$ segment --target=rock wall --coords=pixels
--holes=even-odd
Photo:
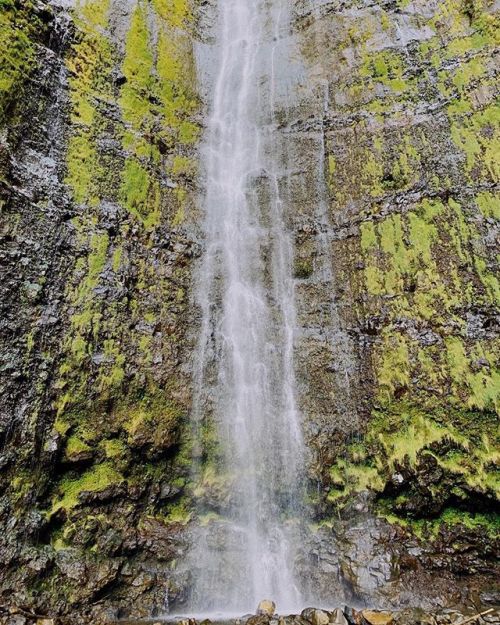
[[[200,103],[196,88],[192,49],[196,26],[187,2],[83,0],[71,8],[54,3],[8,0],[1,3],[2,38],[11,44],[2,48],[1,117],[3,127],[1,159],[2,245],[2,346],[5,350],[2,377],[0,522],[0,584],[2,603],[24,606],[39,613],[85,612],[111,594],[119,604],[136,600],[139,615],[163,607],[169,590],[165,564],[175,559],[179,543],[174,540],[188,516],[182,494],[190,468],[186,424],[190,401],[189,354],[193,311],[188,308],[191,266],[198,249],[188,222],[193,216]]]
[[[309,449],[311,529],[300,564],[313,594],[381,605],[449,605],[494,602],[495,551],[498,547],[498,315],[499,285],[495,274],[498,228],[499,133],[496,81],[498,22],[494,4],[488,0],[296,1],[290,33],[298,58],[280,115],[289,223],[296,236],[295,276],[300,329],[296,354],[299,397]],[[202,132],[204,105],[197,82],[193,46],[202,39],[209,45],[213,6],[184,0],[82,0],[78,1],[0,0],[1,65],[0,84],[1,329],[2,363],[0,374],[0,604],[96,622],[108,616],[146,616],[164,608],[168,599],[182,605],[189,579],[173,574],[188,542],[191,516],[190,447],[191,353],[198,320],[191,298],[192,270],[201,248],[198,231],[200,182],[197,146]]]
[[[326,530],[317,552],[324,557],[324,572],[333,566],[351,593],[363,600],[379,595],[382,602],[438,604],[459,600],[465,586],[489,587],[495,570],[494,549],[498,546],[499,448],[498,430],[499,376],[497,247],[498,243],[499,113],[497,97],[498,7],[487,1],[439,1],[389,2],[298,2],[294,27],[306,63],[305,110],[290,125],[316,145],[313,151],[321,150],[328,201],[327,237],[335,275],[331,288],[349,359],[322,345],[323,359],[307,360],[302,377],[305,387],[306,420],[316,413],[310,442],[317,455],[311,476],[317,480],[317,522],[334,530]],[[318,235],[325,227],[310,209],[298,238],[304,249],[308,244],[311,273],[298,287],[315,323],[324,311],[325,284],[315,278],[315,264],[319,256]]]

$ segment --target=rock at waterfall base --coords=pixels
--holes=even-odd
[[[257,615],[265,615],[270,616],[274,615],[276,609],[276,605],[273,601],[269,600],[262,600],[259,604],[257,608]]]
[[[391,613],[385,612],[380,612],[368,610],[363,610],[362,615],[365,621],[370,625],[392,625],[394,621]]]
[[[328,625],[330,621],[329,615],[324,611],[319,609],[311,608],[307,608],[302,611],[301,616],[308,621],[313,625]]]
[[[330,617],[329,624],[332,625],[349,625],[348,621],[345,616],[342,610],[343,609],[338,608],[329,613]]]

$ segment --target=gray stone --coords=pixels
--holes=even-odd
[[[329,621],[331,625],[349,625],[349,624],[342,610],[343,609],[337,608],[329,614],[330,618]]]

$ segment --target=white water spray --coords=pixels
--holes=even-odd
[[[200,338],[195,361],[195,392],[193,412],[197,438],[214,423],[217,452],[210,459],[199,449],[198,493],[215,482],[221,494],[217,503],[202,503],[200,513],[209,520],[196,533],[188,559],[192,580],[191,611],[201,613],[220,611],[236,614],[253,613],[259,600],[271,597],[282,612],[300,609],[302,600],[294,575],[296,520],[300,515],[303,450],[300,419],[296,404],[293,356],[296,322],[292,269],[293,241],[285,226],[283,212],[285,204],[277,152],[273,147],[276,66],[275,59],[281,29],[287,26],[283,0],[219,0],[218,67],[203,159],[206,164],[205,247],[196,291],[202,316]]]

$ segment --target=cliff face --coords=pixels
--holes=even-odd
[[[185,423],[190,400],[189,370],[184,366],[193,312],[188,309],[191,262],[197,250],[185,219],[191,210],[197,164],[194,149],[200,130],[192,53],[193,15],[185,2],[106,2],[98,1],[78,2],[73,10],[38,2],[2,2],[2,37],[11,43],[2,50],[2,159],[2,346],[6,351],[2,370],[1,465],[1,587],[4,600],[38,610],[71,611],[96,602],[110,592],[127,601],[145,593],[143,613],[164,602],[168,585],[160,564],[176,556],[161,530],[169,524],[171,536],[185,516],[181,495],[188,469],[189,453],[185,454]]]
[[[452,605],[472,595],[485,604],[495,572],[493,555],[498,542],[498,283],[494,268],[500,206],[496,193],[500,168],[495,73],[498,21],[488,0],[402,1],[392,2],[295,2],[291,34],[299,59],[286,104],[282,104],[280,133],[288,137],[281,159],[287,171],[288,221],[296,236],[295,276],[300,329],[296,353],[299,393],[309,449],[310,504],[316,524],[305,544],[303,568],[314,588],[380,604]],[[172,573],[185,554],[191,512],[190,453],[191,351],[199,321],[191,296],[193,263],[199,254],[200,188],[198,150],[204,113],[192,47],[208,34],[214,7],[185,0],[82,0],[78,3],[0,0],[2,41],[0,85],[1,327],[2,345],[0,435],[0,601],[41,612],[145,616],[165,606],[165,596],[181,602],[189,579]]]
[[[319,133],[328,193],[329,244],[335,276],[333,297],[345,332],[350,366],[304,368],[304,378],[331,433],[318,426],[311,441],[317,453],[316,472],[323,488],[319,509],[325,514],[344,505],[347,518],[352,500],[365,507],[359,495],[370,491],[376,513],[394,526],[389,543],[410,540],[402,554],[396,548],[390,559],[397,575],[380,560],[381,566],[359,564],[384,540],[380,524],[367,521],[366,540],[347,525],[346,542],[361,541],[361,547],[348,547],[342,566],[355,592],[367,593],[375,585],[385,594],[398,576],[404,589],[421,594],[409,580],[424,572],[488,575],[492,570],[491,548],[498,536],[498,295],[498,281],[495,275],[498,228],[499,135],[495,61],[499,22],[492,2],[451,2],[413,2],[299,3],[296,30],[300,33],[314,117],[305,122],[302,131]],[[336,401],[339,385],[358,409],[357,419],[345,419],[345,403]],[[441,602],[443,593],[456,591],[452,582],[447,591],[428,579],[423,592]],[[359,569],[378,568],[379,580],[364,581]],[[316,291],[309,301],[321,301],[321,284],[302,288]],[[309,231],[318,239],[319,224],[309,215]],[[328,402],[336,403],[337,419],[328,420]],[[312,267],[317,248],[310,244]],[[347,370],[350,388],[340,379]]]

